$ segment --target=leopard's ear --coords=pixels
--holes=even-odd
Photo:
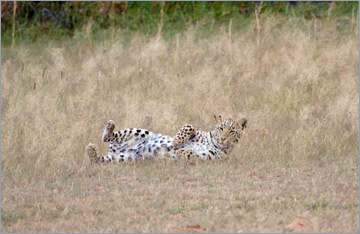
[[[242,127],[242,131],[243,130],[247,127],[247,119],[245,118],[240,119],[239,121],[237,121],[239,125],[243,126]]]
[[[215,121],[218,123],[223,121],[222,116],[220,115],[216,115],[214,114]]]

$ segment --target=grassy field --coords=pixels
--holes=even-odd
[[[91,40],[91,24],[84,28],[84,38],[68,40],[18,44],[12,51],[9,45],[2,47],[1,74],[1,232],[291,232],[359,232],[359,226],[359,35],[357,21],[288,19],[267,17],[242,28],[232,24],[221,26],[212,36],[202,37],[194,26],[171,40],[164,40],[161,36],[152,38],[136,33],[130,36],[120,30],[111,38],[101,41]],[[230,156],[223,161],[202,163],[194,166],[186,166],[164,161],[151,160],[136,164],[91,165],[83,150],[90,141],[97,144],[101,153],[105,155],[107,144],[101,142],[101,135],[108,119],[114,120],[118,129],[129,127],[139,127],[173,136],[183,124],[189,123],[200,129],[211,130],[214,126],[213,114],[248,119],[248,127],[243,138]],[[307,223],[302,229],[295,229],[291,224],[297,218]]]

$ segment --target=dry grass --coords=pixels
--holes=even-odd
[[[114,41],[95,42],[89,39],[43,45],[40,51],[36,45],[18,45],[13,52],[7,47],[3,47],[1,90],[1,144],[2,148],[1,169],[1,232],[272,232],[293,231],[286,227],[297,218],[306,220],[312,224],[304,231],[319,232],[359,232],[359,114],[359,57],[358,30],[351,31],[349,25],[338,27],[336,21],[313,21],[268,19],[261,19],[261,29],[259,35],[255,27],[238,30],[235,24],[220,30],[217,35],[206,39],[196,39],[196,30],[191,29],[171,42],[134,34],[130,42],[123,41],[123,32],[118,32]],[[187,167],[161,161],[149,161],[133,165],[90,166],[83,150],[89,142],[95,142],[104,155],[107,145],[100,140],[106,121],[113,118],[118,128],[141,127],[173,136],[183,124],[188,123],[207,131],[214,126],[212,116],[215,113],[236,118],[247,117],[249,124],[245,136],[227,160]]]

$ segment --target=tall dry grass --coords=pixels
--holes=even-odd
[[[1,146],[2,232],[143,231],[182,231],[185,225],[198,224],[206,231],[282,231],[293,218],[304,217],[313,222],[310,231],[358,232],[359,130],[359,57],[358,30],[351,30],[349,25],[338,25],[337,21],[306,21],[296,18],[289,20],[268,17],[261,20],[259,31],[255,22],[248,28],[224,27],[214,36],[200,40],[195,28],[168,41],[134,33],[129,42],[122,37],[126,32],[118,31],[113,40],[93,41],[87,37],[64,42],[50,42],[41,46],[20,44],[12,52],[8,46],[2,47],[1,94]],[[249,121],[246,134],[236,149],[225,162],[185,168],[176,165],[150,162],[137,165],[113,165],[105,167],[91,167],[84,153],[85,146],[90,142],[95,142],[103,155],[108,145],[101,142],[101,135],[107,120],[114,119],[117,128],[140,127],[173,136],[183,124],[190,123],[200,129],[209,130],[215,125],[211,115],[215,113],[236,118],[246,117]],[[203,197],[203,192],[214,196]]]

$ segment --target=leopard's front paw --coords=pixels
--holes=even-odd
[[[174,150],[178,150],[183,143],[184,142],[177,140],[179,139],[174,139],[172,142],[172,148],[173,146]]]
[[[200,161],[199,157],[196,153],[191,150],[184,148],[180,148],[182,149],[176,150],[176,156],[178,160],[182,162],[187,164],[194,165],[199,161]]]
[[[180,146],[181,146],[185,143],[193,136],[194,136],[195,132],[195,128],[191,125],[184,125],[175,136],[173,141],[172,144],[175,150],[180,148]]]

